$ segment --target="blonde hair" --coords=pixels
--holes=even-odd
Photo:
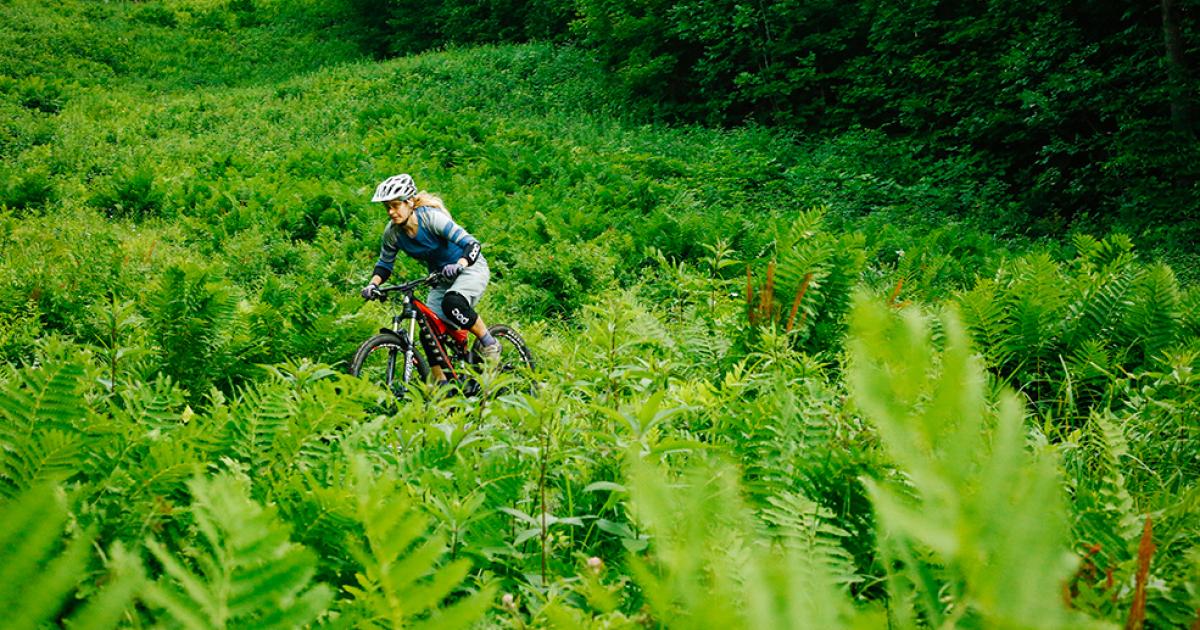
[[[426,191],[421,191],[412,197],[413,207],[430,206],[439,209],[450,216],[450,212],[441,198]]]

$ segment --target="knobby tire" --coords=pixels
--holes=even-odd
[[[351,374],[357,377],[364,377],[387,389],[391,383],[390,391],[399,398],[403,398],[407,392],[408,386],[403,381],[403,361],[405,353],[411,344],[406,338],[390,333],[381,333],[370,338],[359,347],[351,363]],[[421,352],[415,350],[413,354],[414,370],[413,380],[428,381],[429,369]],[[368,367],[368,374],[363,374],[364,367]],[[381,356],[376,355],[377,352],[385,353]]]
[[[513,370],[522,368],[531,372],[536,369],[536,362],[524,339],[514,330],[507,325],[500,324],[489,326],[488,332],[515,351],[516,357],[509,353],[507,347],[501,357],[502,368]],[[476,341],[475,346],[476,357],[481,356],[478,351],[480,342]]]

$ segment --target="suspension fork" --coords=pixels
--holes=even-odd
[[[409,319],[408,336],[408,344],[405,351],[404,357],[403,382],[406,385],[410,382],[413,368],[413,360],[415,353],[415,341],[416,317],[411,304],[411,297],[406,294],[403,299],[403,305],[402,312],[398,314],[393,314],[392,329],[399,331],[401,320],[406,317]],[[389,373],[394,373],[394,366],[390,366]]]

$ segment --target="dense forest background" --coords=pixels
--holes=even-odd
[[[1198,163],[1196,128],[1199,5],[1187,0],[1165,0],[1159,3],[1081,2],[813,2],[656,1],[420,2],[359,0],[352,3],[370,37],[366,46],[382,57],[444,46],[541,40],[570,42],[594,53],[614,76],[618,95],[651,120],[726,125],[752,123],[790,130],[804,136],[867,129],[883,134],[893,147],[901,143],[917,164],[897,169],[896,178],[908,184],[920,179],[934,186],[971,181],[974,189],[935,208],[940,211],[986,217],[1002,229],[1032,235],[1059,234],[1073,226],[1155,233],[1154,240],[1190,244],[1196,235]]]
[[[886,3],[562,0],[418,3],[398,0],[0,1],[0,604],[9,627],[735,627],[1195,628],[1200,622],[1200,263],[1197,251],[1197,3],[1150,3]],[[402,171],[446,199],[456,219],[480,239],[494,276],[480,311],[520,330],[539,358],[535,373],[481,373],[476,397],[418,385],[400,405],[390,390],[345,374],[357,345],[389,322],[389,306],[361,301],[386,217],[368,200],[376,182]],[[422,274],[416,263],[397,268],[397,278]]]

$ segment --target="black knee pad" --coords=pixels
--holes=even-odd
[[[442,310],[448,322],[454,327],[460,329],[468,329],[476,322],[478,315],[471,306],[469,300],[459,292],[450,291],[445,294],[442,303]]]

